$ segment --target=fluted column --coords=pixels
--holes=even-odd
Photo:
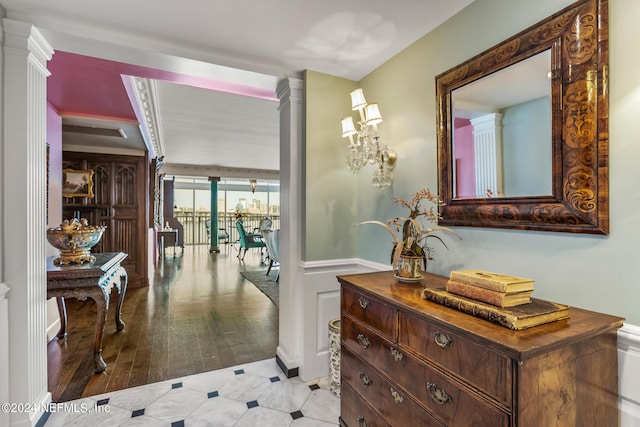
[[[46,226],[46,79],[49,74],[46,65],[54,51],[34,25],[4,18],[4,73],[3,168],[2,186],[4,219],[2,238],[4,257],[4,282],[11,290],[8,294],[10,387],[10,402],[36,404],[39,408],[52,399],[47,389],[46,282],[45,258]],[[11,426],[34,425],[42,414],[41,410],[31,413],[11,413]]]
[[[302,130],[302,79],[288,78],[278,82],[277,95],[280,101],[279,107],[280,117],[280,201],[281,213],[280,246],[280,277],[279,344],[277,350],[277,357],[281,367],[293,375],[297,372],[300,361],[300,351],[302,344],[302,295],[296,283],[297,269],[302,257],[302,206],[303,202],[302,173],[302,147],[303,143]]]
[[[498,113],[492,113],[470,120],[473,127],[475,164],[476,178],[476,196],[482,198],[487,196],[488,190],[495,195],[502,194],[503,190],[502,151],[502,140],[501,121],[502,115]]]

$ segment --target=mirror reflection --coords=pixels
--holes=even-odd
[[[454,90],[451,92],[453,155],[454,198],[478,198],[540,196],[552,194],[552,153],[551,50],[549,49]]]

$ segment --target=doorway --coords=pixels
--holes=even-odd
[[[280,115],[281,136],[280,140],[281,156],[285,161],[280,167],[283,199],[282,220],[281,258],[283,269],[280,279],[281,296],[279,344],[276,355],[282,367],[295,368],[299,359],[298,350],[302,335],[295,325],[293,305],[295,293],[290,284],[294,277],[301,249],[302,188],[298,183],[302,181],[301,173],[302,167],[301,136],[302,122],[302,81],[295,78],[288,78],[281,81],[277,91],[281,100]],[[12,223],[13,228],[29,238],[28,247],[38,248],[28,257],[22,257],[19,251],[4,252],[5,265],[21,266],[12,270],[12,282],[25,283],[29,290],[36,284],[30,271],[42,273],[41,266],[45,257],[42,243],[45,239],[42,223],[37,217],[28,215]],[[11,384],[18,384],[21,378],[31,378],[28,388],[30,395],[46,395],[46,361],[44,349],[30,352],[23,341],[10,339],[8,347],[13,354],[31,354],[29,358],[19,363],[9,363],[7,371],[11,372]],[[40,140],[26,134],[26,127],[15,130],[3,140],[5,152],[12,150],[27,154],[23,160],[14,167],[30,172],[26,161],[32,162],[33,153],[39,153]],[[46,198],[45,185],[29,185],[20,197],[7,197],[6,202],[15,202],[11,209],[29,213],[31,206],[40,206]],[[12,74],[7,83],[16,89],[4,93],[5,103],[19,102],[27,97],[38,105],[43,102],[25,80]],[[22,312],[33,313],[42,319],[45,315],[43,306],[32,307],[27,300],[10,293],[7,299],[18,309],[10,312],[9,323],[15,325],[21,325]],[[6,123],[13,122],[18,117],[22,123],[28,121],[36,128],[43,128],[45,117],[25,115],[24,110],[16,110],[9,115],[6,110],[4,115]],[[20,327],[14,337],[25,336],[41,337],[44,333],[33,329],[39,327],[35,322],[29,322]],[[70,40],[63,37],[56,40],[64,45],[69,46],[75,43],[79,50],[90,51],[92,42],[74,37]],[[128,58],[141,52],[122,47],[125,53],[121,55],[113,54],[122,58]],[[161,65],[157,57],[137,56],[140,61]],[[19,398],[23,393],[23,388],[13,390]],[[8,64],[15,59],[6,59]],[[42,155],[43,171],[45,162]],[[17,356],[11,360],[20,360]],[[54,46],[61,49],[65,46]]]

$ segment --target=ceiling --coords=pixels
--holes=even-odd
[[[279,170],[278,104],[275,93],[278,80],[308,69],[357,81],[466,6],[474,0],[402,0],[398,2],[383,0],[326,0],[319,2],[280,0],[261,2],[256,0],[163,2],[152,0],[89,2],[85,0],[0,0],[9,18],[34,23],[56,50],[49,67],[52,73],[48,80],[48,100],[63,118],[63,143],[65,147],[88,146],[96,150],[141,150],[146,146],[164,157],[164,166],[191,168],[194,175],[224,174],[228,176],[271,176]],[[95,135],[112,131],[127,137]],[[107,129],[100,133],[91,128]]]

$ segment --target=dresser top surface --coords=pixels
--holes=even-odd
[[[396,280],[391,272],[376,272],[338,276],[339,283],[352,285],[362,291],[399,305],[401,310],[413,313],[455,330],[459,333],[493,347],[518,360],[524,360],[551,349],[582,340],[609,331],[613,331],[622,326],[624,318],[571,307],[569,319],[557,321],[522,330],[513,330],[436,303],[422,299],[422,292],[425,287],[434,288],[444,288],[448,278],[428,273],[423,273],[424,277],[419,283],[403,283]]]

